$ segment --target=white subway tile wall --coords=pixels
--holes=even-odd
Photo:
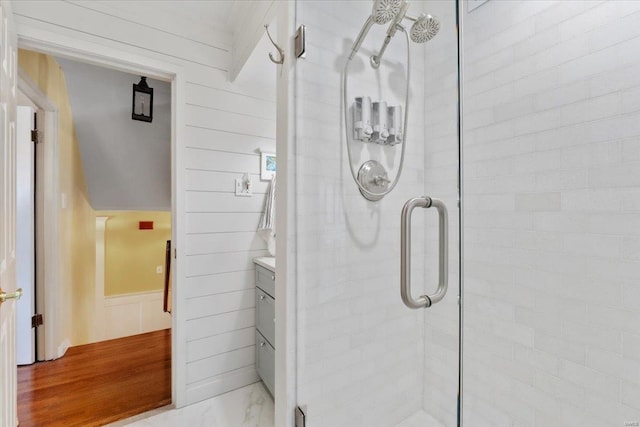
[[[465,275],[464,382],[464,424],[474,426],[619,426],[640,421],[640,238],[640,1],[571,1],[490,1],[468,14],[464,12],[465,95],[464,184],[464,267]],[[439,420],[450,414],[434,412],[426,400],[424,408]]]

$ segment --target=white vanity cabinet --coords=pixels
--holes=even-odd
[[[273,258],[264,257],[255,259],[255,281],[256,287],[255,291],[256,347],[256,367],[258,374],[272,395],[274,395],[275,377],[275,266]]]

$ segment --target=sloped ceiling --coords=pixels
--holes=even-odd
[[[149,86],[154,89],[153,123],[131,120],[132,85],[140,80],[139,76],[61,58],[57,58],[64,71],[73,113],[75,129],[79,144],[91,205],[96,210],[171,210],[171,91],[169,82],[147,79]]]

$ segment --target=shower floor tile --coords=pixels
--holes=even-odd
[[[406,419],[400,423],[395,426],[397,427],[443,427],[445,426],[424,411],[419,411],[410,417]]]

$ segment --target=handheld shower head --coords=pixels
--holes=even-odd
[[[382,25],[387,23],[393,19],[399,12],[401,8],[403,1],[401,0],[374,0],[374,4],[372,14],[376,23]]]
[[[377,55],[373,54],[370,58],[370,63],[372,67],[377,69],[380,64],[380,60],[393,36],[394,36],[398,28],[402,28],[404,32],[404,28],[400,25],[405,16],[407,11],[409,7],[409,3],[405,0],[402,0],[401,6],[398,12],[392,20],[387,30],[387,34],[383,42],[383,44]]]
[[[440,29],[440,24],[439,20],[435,17],[428,15],[422,14],[416,21],[412,26],[410,30],[410,36],[412,40],[417,43],[424,43],[432,39],[437,34]]]
[[[355,39],[349,59],[350,60],[353,58],[361,46],[364,39],[374,22],[381,25],[385,24],[392,20],[399,12],[402,5],[407,0],[374,0],[372,12],[368,18],[356,39]]]

